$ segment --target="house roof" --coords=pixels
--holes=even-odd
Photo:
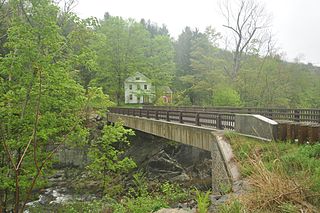
[[[139,72],[137,72],[133,75],[132,75],[125,80],[125,82],[146,82],[150,81],[150,79],[146,77],[146,76]],[[139,78],[139,80],[135,79],[138,78]]]

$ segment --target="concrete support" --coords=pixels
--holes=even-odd
[[[236,114],[235,119],[235,131],[241,134],[245,135],[249,137],[252,137],[264,140],[276,140],[278,135],[277,130],[278,123],[272,120],[260,115],[248,114]]]

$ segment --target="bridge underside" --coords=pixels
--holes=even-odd
[[[221,131],[212,129],[184,124],[168,122],[167,121],[151,119],[134,116],[124,115],[113,113],[108,113],[108,121],[112,123],[119,121],[122,121],[124,126],[154,135],[195,147],[212,152],[211,153],[212,159],[212,176],[213,192],[217,193],[221,192],[220,187],[232,184],[236,180],[239,178],[235,163],[233,159],[232,153],[230,145],[222,142]]]
[[[122,115],[110,113],[108,115],[108,122],[115,122],[120,120],[124,122],[124,126],[126,126],[138,130],[161,137],[178,142],[193,146],[208,151],[212,151],[212,145],[215,140],[213,133],[211,132],[215,131],[212,129],[184,124],[175,123],[159,120],[143,118],[134,116]]]

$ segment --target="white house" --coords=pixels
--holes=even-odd
[[[136,72],[135,74],[127,78],[124,83],[125,91],[125,103],[151,103],[155,97],[154,93],[154,89],[149,78],[148,78],[140,72]]]

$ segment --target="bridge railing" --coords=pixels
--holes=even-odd
[[[233,113],[212,112],[190,111],[158,109],[152,109],[130,108],[109,108],[109,112],[119,114],[136,116],[141,117],[150,118],[158,120],[165,120],[165,121],[181,123],[194,125],[198,126],[211,127],[218,129],[228,129],[233,130],[235,126],[235,114]]]
[[[288,120],[290,121],[301,122],[320,123],[320,109],[297,109],[275,108],[267,108],[235,107],[183,107],[161,106],[144,106],[143,109],[156,110],[172,110],[183,111],[208,112],[221,113],[219,112],[235,114],[233,113],[246,114],[259,114],[274,120]]]

